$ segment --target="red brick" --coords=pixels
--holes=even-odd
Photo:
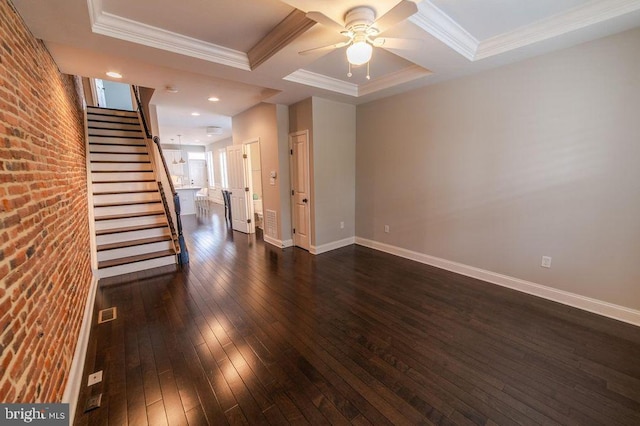
[[[0,160],[0,319],[0,367],[9,374],[0,374],[0,395],[3,402],[60,401],[66,383],[91,277],[87,215],[86,165],[83,116],[74,77],[59,74],[57,66],[41,41],[35,39],[7,0],[0,0]],[[44,307],[52,307],[56,322],[40,316]],[[42,321],[42,327],[37,326],[38,319]]]

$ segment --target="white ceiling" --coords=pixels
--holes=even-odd
[[[275,47],[276,53],[260,65],[251,70],[248,52],[296,8],[303,12],[319,12],[342,25],[345,14],[351,7],[364,5],[360,0],[181,0],[16,0],[12,1],[36,37],[43,39],[63,72],[104,79],[106,70],[117,70],[125,76],[122,81],[156,89],[152,102],[157,108],[163,142],[180,132],[189,140],[182,143],[210,143],[199,137],[207,126],[223,126],[224,134],[217,139],[230,136],[230,117],[262,101],[290,104],[313,95],[356,104],[505,64],[635,27],[640,25],[640,0],[417,0],[417,13],[386,31],[383,36],[418,40],[417,48],[410,50],[385,50],[376,48],[370,66],[371,80],[366,80],[364,66],[353,70],[353,77],[348,77],[344,49],[299,56],[299,51],[346,40],[335,28],[317,24]],[[397,5],[400,0],[376,0],[370,2],[378,18]],[[167,85],[178,87],[179,93],[172,94],[165,91]],[[219,96],[220,103],[207,102],[209,96]],[[201,112],[199,117],[190,116],[193,111]]]

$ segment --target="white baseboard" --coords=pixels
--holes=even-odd
[[[293,240],[289,239],[290,240],[284,240],[284,241],[273,238],[263,234],[263,237],[264,241],[279,248],[285,248],[293,246]]]
[[[640,311],[606,302],[565,291],[556,289],[524,280],[504,275],[459,263],[432,256],[360,237],[355,237],[355,243],[360,245],[419,262],[491,283],[557,302],[628,323],[640,327]]]
[[[357,238],[353,237],[349,237],[344,239],[316,246],[311,245],[309,252],[316,255],[319,254],[340,248],[350,245],[355,244]]]
[[[62,400],[62,403],[69,403],[69,415],[70,417],[69,424],[73,424],[76,409],[80,390],[83,382],[83,371],[90,334],[92,326],[92,316],[98,284],[98,278],[94,272],[90,286],[88,295],[86,300],[82,323],[79,333],[74,354]]]

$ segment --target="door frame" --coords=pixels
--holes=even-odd
[[[310,163],[310,150],[309,129],[289,133],[288,144],[290,154],[289,157],[289,165],[290,185],[289,192],[291,215],[291,228],[293,244],[296,247],[296,238],[294,233],[295,225],[295,197],[293,193],[294,189],[294,176],[293,153],[293,146],[292,139],[295,137],[305,135],[306,137],[306,153],[307,151],[306,166],[305,183],[309,191],[309,201],[308,206],[309,212],[307,222],[307,228],[309,231],[309,250],[312,244],[311,211],[311,206],[313,201],[311,196]]]

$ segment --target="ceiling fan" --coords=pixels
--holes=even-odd
[[[306,13],[308,18],[336,30],[349,39],[342,42],[301,51],[299,54],[303,55],[347,47],[346,53],[349,66],[348,76],[352,77],[351,66],[369,65],[374,46],[389,49],[409,49],[415,47],[417,40],[383,37],[378,37],[383,32],[417,12],[417,6],[413,1],[403,0],[385,14],[376,20],[374,8],[367,6],[358,6],[346,12],[344,19],[344,26],[328,17],[321,12],[313,11]],[[368,68],[367,70],[367,79],[370,79]]]

